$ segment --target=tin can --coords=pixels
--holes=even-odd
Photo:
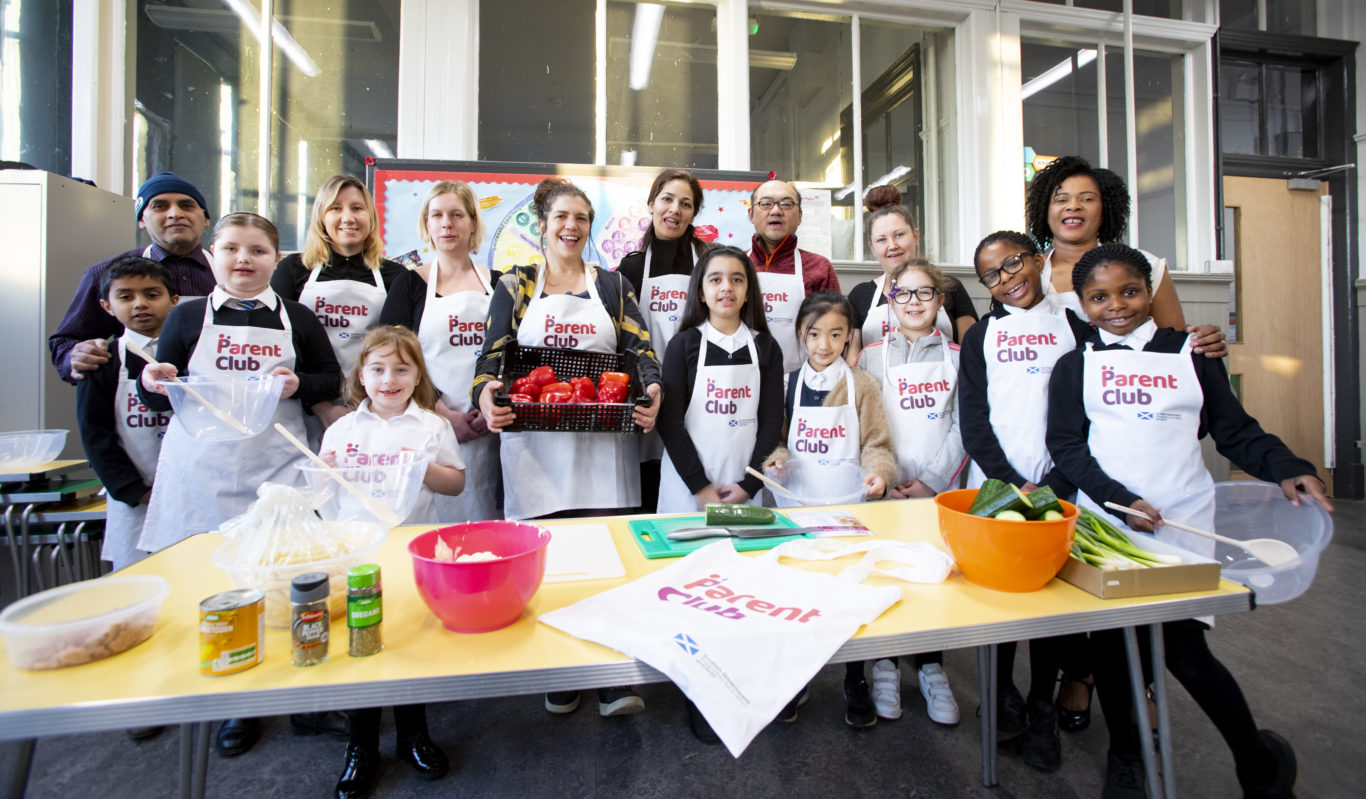
[[[202,601],[199,606],[200,626],[200,672],[207,675],[220,676],[240,672],[258,664],[263,660],[265,617],[264,591],[254,589],[239,589],[216,594]]]

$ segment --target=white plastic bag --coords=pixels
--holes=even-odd
[[[776,557],[750,558],[737,554],[728,539],[698,550],[659,571],[540,617],[540,621],[582,639],[601,643],[644,662],[666,674],[694,702],[732,754],[738,757],[751,741],[856,632],[901,599],[901,588],[843,582],[828,574],[808,572],[779,564]]]

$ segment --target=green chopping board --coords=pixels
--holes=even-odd
[[[627,523],[636,544],[647,559],[680,557],[700,548],[724,539],[719,537],[682,541],[668,539],[667,534],[681,528],[706,526],[704,514],[677,517],[636,519]],[[810,537],[804,534],[753,539],[729,538],[737,551],[753,551],[770,549],[782,543],[799,538]],[[744,525],[756,529],[790,528],[799,526],[779,512],[774,523],[763,525]]]

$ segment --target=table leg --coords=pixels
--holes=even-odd
[[[1139,739],[1149,799],[1163,799],[1151,734],[1147,732],[1148,724],[1146,717],[1147,697],[1135,627],[1124,627],[1123,634],[1134,704],[1138,717]]]
[[[44,574],[43,561],[42,554],[43,556],[44,545],[40,544],[34,546],[30,558],[31,574],[32,586],[35,593],[45,590],[47,581]]]
[[[1158,718],[1158,737],[1162,770],[1163,791],[1166,799],[1175,799],[1176,795],[1173,760],[1172,755],[1168,697],[1165,681],[1165,661],[1164,640],[1161,624],[1149,625],[1153,677],[1152,682]]]
[[[210,722],[201,722],[196,725],[197,729],[195,748],[196,771],[191,799],[204,799],[206,789],[207,769],[210,735]]]
[[[996,740],[996,693],[997,647],[993,644],[978,647],[979,689],[979,700],[981,723],[982,777],[984,786],[991,787],[996,785],[996,757],[997,753]]]
[[[20,533],[22,552],[21,562],[26,562],[29,557],[30,536],[29,531],[29,523],[31,515],[36,509],[39,503],[32,503],[22,510],[20,518]],[[27,571],[25,570],[20,583],[21,597],[30,595]]]
[[[18,749],[14,758],[14,770],[5,788],[5,799],[21,799],[25,796],[28,778],[31,768],[36,742],[35,738],[18,741]]]
[[[20,557],[19,544],[14,527],[15,522],[14,515],[16,507],[12,505],[5,508],[4,515],[5,532],[10,553],[14,572],[14,586],[17,594],[16,598],[23,598],[25,595],[22,589],[23,566]]]
[[[69,582],[78,582],[79,578],[74,568],[74,558],[79,539],[73,538],[71,553],[68,554],[66,538],[68,523],[64,522],[59,524],[56,531],[57,551],[60,555],[60,568],[64,569]],[[60,574],[57,570],[58,565],[54,563],[54,575]]]
[[[182,799],[187,799],[190,795],[190,785],[193,767],[193,755],[195,744],[194,739],[198,724],[186,723],[180,726],[180,749],[179,794]]]

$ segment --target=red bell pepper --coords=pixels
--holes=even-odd
[[[623,403],[627,401],[627,387],[623,385],[604,384],[598,389],[597,396],[597,401],[601,403]]]
[[[546,385],[542,388],[539,399],[541,402],[552,403],[565,403],[570,401],[573,396],[573,388],[569,383],[559,382],[554,382]]]
[[[531,395],[520,393],[512,393],[508,395],[511,402],[515,404],[524,403],[531,403],[536,401]]]
[[[600,374],[599,383],[599,389],[605,386],[614,385],[618,385],[625,389],[630,385],[630,377],[626,373],[618,372],[604,372]]]
[[[570,383],[573,389],[573,395],[572,402],[592,403],[597,401],[598,394],[591,379],[586,377],[576,377],[570,379]]]
[[[524,377],[514,380],[508,394],[522,394],[531,397],[533,402],[539,395],[542,386],[530,377]]]
[[[551,367],[547,366],[540,366],[532,370],[526,377],[533,381],[539,386],[543,388],[549,384],[557,382],[557,379]]]

